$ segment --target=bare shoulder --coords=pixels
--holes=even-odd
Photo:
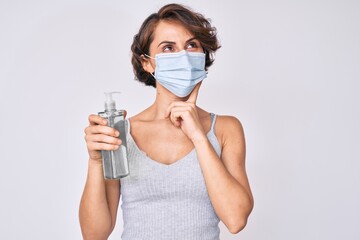
[[[242,128],[242,125],[239,119],[234,116],[226,115],[217,115],[217,121],[220,125],[230,125],[232,127],[238,127]],[[222,126],[224,127],[226,126]]]
[[[145,113],[147,113],[145,109],[144,111],[138,113],[128,118],[131,118],[131,122],[144,121],[142,120],[146,119],[147,114]]]
[[[243,127],[239,119],[233,116],[225,115],[217,115],[216,126],[215,124],[215,129],[217,136],[223,140],[234,140],[237,138],[244,138],[244,132]]]

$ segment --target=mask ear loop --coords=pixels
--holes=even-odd
[[[154,59],[155,59],[155,58],[148,55],[144,53],[143,55],[149,58]]]
[[[208,53],[206,49],[204,49],[205,59],[206,57],[206,56]],[[208,75],[208,70],[204,71],[206,72],[206,75]]]
[[[154,59],[156,58],[150,56],[149,55],[144,53],[143,55],[149,58]],[[155,79],[156,81],[156,79],[153,73],[150,73],[153,77]]]

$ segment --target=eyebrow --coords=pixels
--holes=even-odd
[[[170,41],[166,41],[168,40],[164,41],[163,41],[159,43],[157,47],[158,47],[162,44],[176,44],[176,42]],[[185,42],[187,43],[197,38],[195,37],[193,37],[189,39]]]
[[[158,46],[156,47],[158,47],[162,44],[177,44],[175,42],[169,41],[163,41],[161,42],[160,42]]]
[[[185,42],[187,43],[191,41],[196,39],[196,37],[193,37],[189,39]]]

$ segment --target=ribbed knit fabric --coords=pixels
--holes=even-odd
[[[146,154],[139,149],[128,130],[127,139],[128,155],[130,174],[126,177],[121,179],[122,212],[123,212],[124,229],[122,235],[122,240],[168,240],[172,239],[191,240],[218,240],[220,231],[218,226],[219,220],[210,201],[195,149],[184,157],[172,164],[168,165],[157,162],[146,156]],[[214,126],[216,119],[216,115],[211,114],[212,122],[211,130],[206,135],[219,156],[221,152],[220,147],[214,132]],[[127,120],[127,128],[130,129],[130,122]]]

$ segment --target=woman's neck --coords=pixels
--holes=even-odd
[[[178,101],[185,101],[189,98],[187,97],[178,97],[162,87],[163,86],[158,86],[156,90],[156,97],[154,102],[152,106],[151,106],[154,119],[159,119],[157,120],[168,118],[167,113],[168,109],[171,104],[172,103]]]
[[[169,91],[159,84],[156,89],[156,95],[154,103],[138,115],[136,116],[139,117],[144,121],[152,121],[163,120],[168,119],[167,111],[171,103],[178,101],[187,101],[189,97],[190,96],[184,97],[178,97]],[[206,114],[204,115],[205,111],[197,107],[198,111],[200,111],[199,114],[201,113],[202,115],[206,116]]]

